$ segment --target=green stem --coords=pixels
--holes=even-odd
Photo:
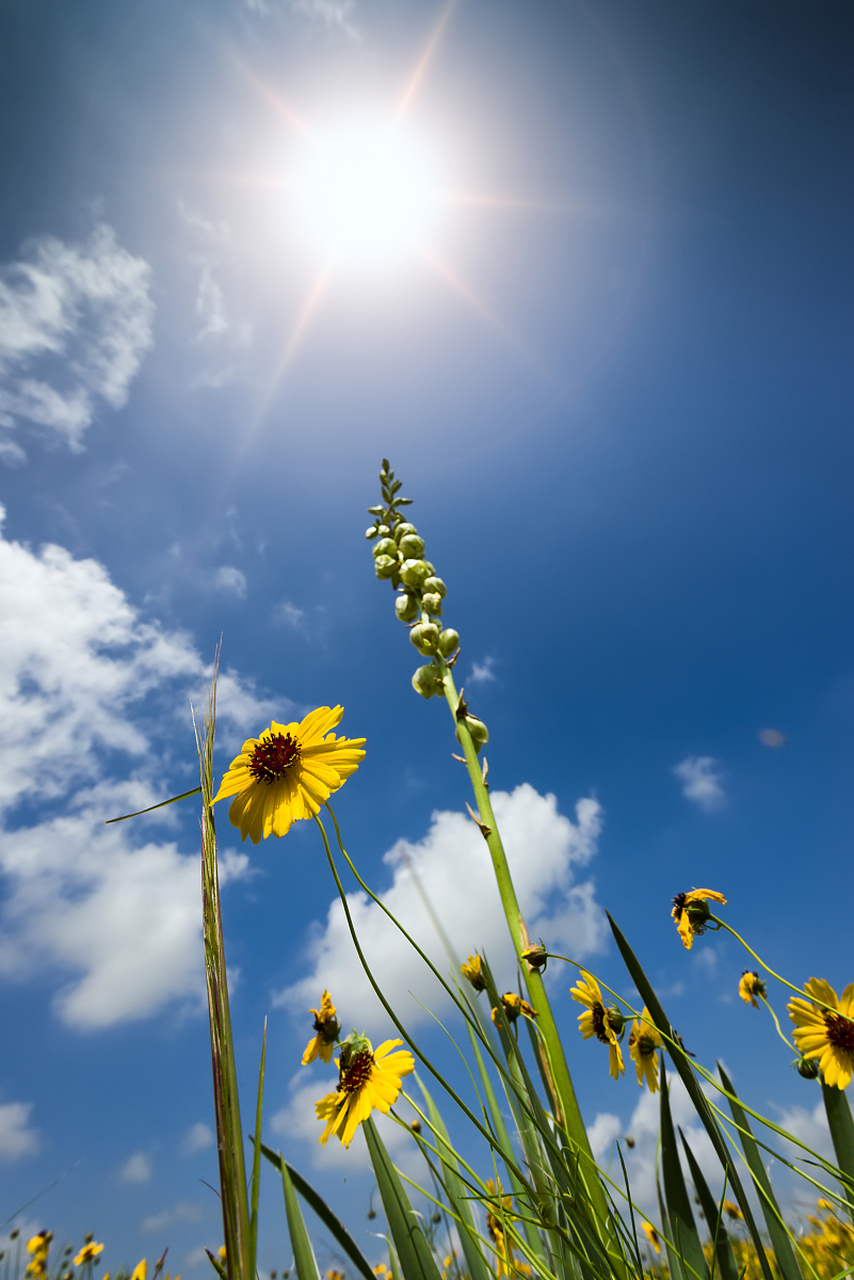
[[[791,983],[769,967],[734,929],[725,922],[710,914],[709,920],[730,933],[749,953],[768,974],[793,991],[802,999],[806,996],[813,1004],[830,1012],[837,1016],[844,1017],[854,1022],[837,1007],[826,1003]]]

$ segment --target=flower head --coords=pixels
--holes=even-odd
[[[739,982],[739,995],[746,1004],[751,1005],[755,1008],[760,1007],[756,998],[767,999],[767,990],[765,982],[760,979],[758,973],[754,971],[744,971]]]
[[[270,835],[283,836],[294,821],[314,817],[328,799],[358,767],[365,754],[362,749],[365,739],[336,738],[330,730],[338,724],[343,714],[343,707],[320,707],[309,713],[301,722],[284,725],[274,721],[259,737],[246,740],[240,754],[232,762],[212,803],[234,796],[228,813],[231,824],[240,829],[242,841],[248,836],[255,844]]]
[[[302,1065],[308,1065],[319,1056],[323,1062],[327,1063],[331,1061],[334,1045],[340,1033],[340,1024],[337,1018],[337,1012],[328,992],[324,990],[322,997],[320,1010],[314,1009],[309,1010],[315,1015],[314,1025],[315,1035],[309,1042],[302,1058]]]
[[[92,1241],[86,1243],[74,1259],[74,1265],[79,1266],[85,1263],[90,1262],[103,1251],[104,1245]]]
[[[704,933],[711,914],[706,904],[708,900],[726,905],[726,898],[718,892],[704,889],[695,889],[689,892],[677,894],[673,899],[672,917],[676,922],[680,936],[686,949],[691,949],[694,937]]]
[[[391,1052],[404,1042],[398,1039],[385,1041],[375,1052],[366,1038],[354,1036],[343,1044],[339,1061],[339,1079],[336,1091],[327,1095],[315,1104],[317,1118],[328,1122],[319,1142],[324,1146],[331,1134],[337,1134],[343,1146],[348,1148],[359,1124],[368,1118],[375,1108],[386,1115],[401,1091],[401,1078],[414,1070],[414,1059],[408,1051]]]
[[[735,1203],[725,1199],[722,1203],[722,1207],[723,1211],[731,1220],[735,1221],[743,1219],[743,1214],[740,1208]]]
[[[501,995],[501,1003],[506,1019],[511,1025],[515,1023],[519,1016],[522,1015],[532,1020],[539,1016],[530,1004],[516,993],[508,992]],[[492,1022],[497,1026],[500,1024],[497,1006],[491,1013]]]
[[[469,957],[461,966],[461,972],[471,985],[475,991],[479,993],[485,989],[486,984],[482,969],[482,961],[480,956],[475,953]]]
[[[131,1280],[147,1280],[147,1261],[144,1257],[137,1265],[131,1276]],[[225,1259],[224,1247],[221,1248],[221,1261]]]
[[[648,1221],[641,1222],[641,1227],[649,1243],[658,1255],[661,1251],[660,1239],[654,1226]]]
[[[543,971],[547,968],[548,953],[541,940],[539,943],[530,945],[523,949],[521,954],[523,959],[526,961],[531,970]]]
[[[512,1196],[503,1194],[500,1180],[495,1183],[491,1179],[486,1182],[485,1187],[494,1204],[486,1204],[487,1211],[486,1218],[488,1232],[496,1250],[497,1272],[498,1278],[513,1273],[515,1261],[512,1244],[507,1238],[506,1226],[513,1220],[512,1212]],[[498,1211],[493,1213],[493,1208]]]
[[[810,1000],[795,997],[787,1006],[789,1015],[795,1026],[793,1037],[796,1047],[806,1060],[816,1059],[823,1079],[827,1085],[841,1089],[846,1088],[854,1074],[854,984],[847,985],[840,1000],[827,982],[822,979],[811,978],[803,987]]]
[[[636,1067],[638,1082],[642,1089],[644,1078],[651,1093],[655,1093],[659,1088],[657,1052],[663,1043],[661,1035],[649,1017],[648,1010],[644,1007],[641,1020],[635,1019],[629,1040],[629,1048],[630,1056]]]
[[[616,1080],[624,1071],[624,1065],[619,1043],[619,1037],[623,1029],[623,1018],[614,1011],[605,1008],[599,986],[593,976],[581,970],[578,986],[571,988],[571,994],[574,999],[586,1006],[587,1011],[578,1017],[580,1032],[585,1039],[595,1035],[598,1040],[609,1045],[610,1061],[610,1074]]]

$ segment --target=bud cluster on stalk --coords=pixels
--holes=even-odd
[[[368,509],[375,523],[366,530],[366,539],[374,541],[373,553],[377,579],[389,579],[394,590],[399,592],[395,602],[395,614],[409,629],[411,642],[421,655],[432,660],[417,669],[412,678],[412,686],[421,696],[428,698],[442,692],[442,673],[445,665],[453,665],[459,652],[459,634],[453,629],[442,625],[443,603],[447,590],[444,582],[436,575],[434,565],[424,558],[424,541],[413,524],[403,518],[400,508],[411,504],[411,500],[398,496],[401,486],[385,458],[379,475],[383,504]]]

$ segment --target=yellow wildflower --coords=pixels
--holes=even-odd
[[[738,1205],[728,1200],[724,1200],[721,1207],[724,1213],[732,1220],[739,1220],[743,1218],[743,1214]]]
[[[501,995],[501,1002],[506,1019],[509,1023],[514,1024],[520,1015],[524,1016],[532,1020],[537,1017],[537,1013],[530,1004],[516,993],[508,992]],[[498,1009],[494,1008],[491,1012],[491,1017],[494,1024],[498,1026],[500,1022],[498,1015]]]
[[[764,1000],[767,996],[767,990],[765,982],[760,979],[758,973],[754,971],[744,971],[739,982],[739,995],[745,1003],[751,1005],[755,1008],[759,1007],[757,996]]]
[[[481,957],[476,954],[472,954],[461,966],[461,971],[463,975],[469,982],[476,992],[484,991],[486,985],[482,970],[482,964]]]
[[[661,1251],[661,1245],[659,1236],[654,1226],[648,1221],[641,1222],[641,1228],[646,1236],[648,1241],[658,1255]]]
[[[93,1241],[84,1245],[78,1254],[74,1257],[74,1265],[79,1266],[91,1261],[102,1252],[104,1247],[103,1243],[99,1244]]]
[[[695,889],[689,892],[677,894],[673,899],[672,917],[676,922],[680,936],[686,949],[691,949],[694,937],[704,933],[710,913],[706,903],[709,900],[726,905],[726,898],[717,891],[702,889]]]
[[[131,1280],[147,1280],[147,1261],[144,1257],[137,1265],[131,1276]],[[224,1247],[220,1250],[222,1261],[225,1258]]]
[[[339,1063],[339,1079],[336,1091],[327,1095],[315,1104],[317,1118],[328,1122],[319,1142],[324,1146],[331,1134],[337,1134],[343,1146],[348,1148],[359,1124],[369,1117],[374,1109],[386,1114],[397,1099],[402,1086],[401,1078],[414,1070],[414,1059],[408,1051],[390,1052],[403,1042],[398,1039],[385,1041],[375,1052],[366,1037],[356,1037],[342,1046]]]
[[[283,836],[294,821],[316,816],[324,803],[358,767],[365,754],[361,748],[366,740],[339,738],[329,731],[338,724],[343,714],[343,707],[318,707],[301,721],[285,725],[275,722],[257,738],[249,738],[226,772],[213,803],[233,795],[228,818],[240,830],[242,840],[249,836],[255,844],[270,835]]]
[[[649,1017],[648,1010],[644,1007],[641,1020],[635,1019],[629,1039],[629,1051],[631,1059],[635,1062],[639,1086],[643,1087],[644,1078],[651,1093],[655,1093],[659,1088],[657,1052],[663,1043],[661,1035]]]
[[[846,1088],[854,1074],[854,984],[847,985],[840,1000],[827,982],[822,979],[811,978],[805,985],[804,990],[811,999],[793,998],[787,1006],[789,1015],[795,1026],[793,1033],[794,1044],[805,1059],[818,1059],[819,1069],[826,1084],[841,1089]]]
[[[539,943],[530,945],[523,949],[521,955],[531,969],[537,971],[544,971],[547,966],[548,954],[541,940]]]
[[[320,1010],[314,1009],[309,1010],[315,1015],[314,1028],[316,1034],[309,1042],[302,1058],[302,1065],[308,1065],[319,1056],[325,1064],[331,1061],[335,1043],[340,1032],[340,1024],[337,1018],[337,1012],[327,990],[323,991]]]
[[[383,1263],[379,1263],[373,1269],[373,1274],[380,1278],[380,1280],[388,1274],[388,1267]]]
[[[589,974],[582,970],[576,987],[571,988],[572,998],[587,1006],[587,1011],[578,1017],[580,1032],[585,1039],[594,1036],[601,1042],[609,1045],[610,1063],[610,1074],[616,1080],[624,1071],[623,1059],[619,1044],[619,1037],[623,1029],[623,1020],[618,1011],[606,1009],[603,1002],[601,991],[595,979]]]

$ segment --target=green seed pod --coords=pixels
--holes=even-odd
[[[365,535],[365,539],[371,540],[377,537],[379,533],[379,529],[375,526],[371,526],[366,530]]]
[[[375,562],[375,571],[378,579],[386,579],[390,578],[397,568],[397,561],[391,557],[386,555],[381,555],[376,557]]]
[[[401,554],[406,558],[420,558],[423,552],[425,544],[423,539],[418,534],[408,534],[401,538],[399,543]]]
[[[431,665],[425,665],[418,668],[412,676],[412,688],[423,697],[428,699],[441,691],[441,681],[435,667]]]
[[[389,556],[396,560],[398,553],[397,545],[392,538],[386,537],[381,539],[373,549],[374,556],[382,555]]]
[[[385,537],[389,536],[390,532],[389,526],[385,524],[381,524],[378,529],[378,532],[381,537]]]
[[[439,628],[433,623],[419,623],[410,630],[410,641],[424,656],[428,656],[436,652],[439,636]]]
[[[447,595],[447,587],[441,578],[435,577],[430,577],[423,583],[423,590],[427,592],[436,594],[443,598]]]
[[[799,1074],[806,1079],[813,1079],[817,1078],[819,1071],[818,1063],[812,1059],[802,1058],[795,1063]]]
[[[428,577],[435,575],[435,570],[434,565],[430,562],[424,559],[423,563],[426,565],[428,572]]]
[[[400,573],[402,581],[409,586],[419,588],[424,580],[430,576],[430,569],[427,562],[417,559],[406,559],[401,566]]]
[[[417,530],[415,526],[407,522],[402,521],[395,529],[395,533],[394,536],[399,540],[408,535],[413,535],[417,534]]]
[[[468,714],[465,718],[465,723],[469,730],[475,750],[479,753],[483,746],[488,742],[489,736],[486,726],[479,718]],[[461,741],[458,725],[456,732],[457,740]]]
[[[422,604],[424,609],[431,615],[441,615],[441,598],[438,594],[432,593],[426,593],[422,595]]]
[[[444,629],[440,636],[438,645],[439,651],[443,657],[449,657],[459,646],[460,640],[458,632],[451,628]]]
[[[415,620],[419,612],[419,603],[416,597],[407,593],[396,598],[395,603],[395,609],[398,619],[403,622],[408,623]]]

